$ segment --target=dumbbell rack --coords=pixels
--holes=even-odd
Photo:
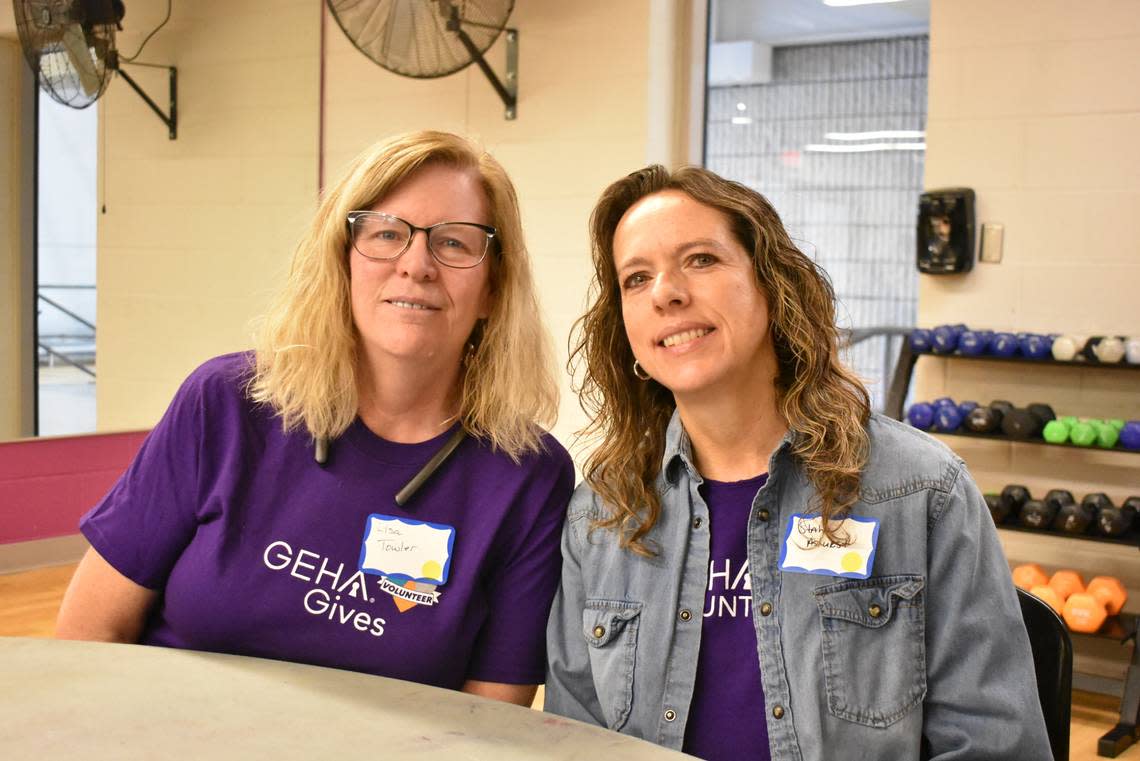
[[[917,353],[910,348],[908,341],[903,340],[899,356],[884,405],[884,414],[900,421],[904,420],[904,404],[910,386],[914,368],[919,358],[929,356],[938,358],[992,363],[997,362],[1049,367],[1063,367],[1105,370],[1140,372],[1140,365],[1120,363],[1098,363],[1083,361],[1038,360],[1021,357],[1002,357],[991,355],[964,355],[957,353],[942,354],[929,352]],[[1036,444],[1053,447],[1064,447],[1100,451],[1115,451],[1140,454],[1140,450],[1129,450],[1119,445],[1109,449],[1094,447],[1077,447],[1071,444],[1052,444],[1041,439],[1016,439],[1000,434],[986,434],[958,431],[954,432],[937,432],[941,435],[960,436],[997,441],[1007,441],[1022,444]]]
[[[1140,634],[1140,616],[1122,613],[1109,619],[1099,631],[1089,634],[1071,632],[1074,636],[1107,638],[1123,643],[1131,640],[1133,645],[1131,658],[1124,680],[1119,720],[1115,727],[1098,739],[1097,756],[1114,758],[1140,739],[1140,648],[1136,645]],[[1140,365],[1078,361],[1039,360],[1022,357],[1001,357],[993,355],[963,355],[957,352],[945,354],[913,351],[904,338],[885,403],[884,413],[897,420],[905,421],[904,406],[916,364],[921,357],[930,356],[954,360],[1017,363],[1045,366],[1140,372]],[[1001,442],[1081,449],[1102,452],[1140,454],[1140,450],[1130,450],[1118,445],[1112,448],[1080,447],[1070,444],[1052,444],[1041,439],[1016,439],[1000,434],[982,434],[961,431],[936,433],[945,436],[956,436]],[[1054,531],[1043,531],[1002,524],[1001,530],[1032,532],[1037,535],[1051,535],[1065,538],[1123,544],[1140,547],[1140,535],[1134,534],[1120,539],[1088,535],[1073,536]]]

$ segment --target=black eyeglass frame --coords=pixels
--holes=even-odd
[[[408,251],[417,232],[423,232],[428,250],[433,259],[441,265],[455,269],[468,269],[476,267],[484,261],[492,246],[492,242],[497,241],[497,231],[495,227],[479,223],[460,221],[444,221],[425,227],[419,227],[397,216],[383,212],[360,210],[348,212],[346,219],[347,232],[354,250],[367,259],[374,261],[395,261]],[[407,225],[411,232],[403,249],[398,253],[390,257],[377,257],[366,254],[357,247],[353,230],[353,225],[358,218],[376,216],[395,220]],[[458,224],[481,229],[486,235],[486,244],[482,256],[471,265],[457,265],[444,261],[437,254],[431,244],[431,232],[439,227]]]

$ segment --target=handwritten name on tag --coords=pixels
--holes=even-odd
[[[441,585],[447,581],[456,530],[450,526],[372,513],[367,520],[359,566],[361,571],[392,577],[400,577],[423,583]]]
[[[824,535],[822,517],[818,515],[795,514],[790,517],[784,539],[779,564],[780,570],[861,579],[870,577],[878,538],[879,519],[852,517],[830,521],[834,540]]]

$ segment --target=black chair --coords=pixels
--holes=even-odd
[[[1054,761],[1068,761],[1071,714],[1073,656],[1072,642],[1065,623],[1047,603],[1018,587],[1017,592],[1033,655],[1040,701],[1048,733]]]

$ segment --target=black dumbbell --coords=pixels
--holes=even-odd
[[[1056,419],[1055,413],[1050,405],[1042,403],[1030,403],[1026,409],[1043,421],[1041,425]]]
[[[993,400],[989,405],[990,409],[995,409],[1003,413],[1003,415],[1016,408],[1012,403],[1006,400]]]
[[[1090,498],[1101,497],[1108,498],[1103,495],[1089,495],[1080,503],[1067,502],[1061,506],[1054,521],[1054,528],[1069,534],[1080,535],[1086,532],[1096,517],[1098,501]]]
[[[1080,353],[1090,362],[1119,363],[1126,353],[1126,338],[1121,336],[1092,336],[1086,343]]]
[[[1120,536],[1128,532],[1131,527],[1136,511],[1136,504],[1118,507],[1103,493],[1088,494],[1082,501],[1082,504],[1087,504],[1096,511],[1094,521],[1099,533],[1107,536]]]
[[[1024,504],[1019,515],[1019,521],[1023,526],[1033,529],[1047,529],[1053,522],[1057,510],[1042,500],[1029,500]]]
[[[1001,410],[990,407],[983,407],[979,406],[970,411],[963,424],[966,429],[974,433],[993,433],[1001,427],[1003,414]]]
[[[994,518],[996,524],[1000,524],[1011,518],[1016,519],[1024,505],[1032,498],[1027,488],[1021,485],[1007,485],[997,497],[998,504],[996,515],[991,508],[991,514]]]
[[[1045,496],[1043,500],[1055,511],[1059,511],[1064,505],[1076,502],[1075,498],[1071,491],[1064,489],[1051,489]]]
[[[995,524],[1000,525],[1008,516],[1003,507],[1000,495],[992,493],[985,493],[983,497],[989,512]]]
[[[1048,422],[1055,419],[1055,414],[1049,405],[1034,403],[1024,409],[1016,408],[1010,410],[1004,414],[1001,427],[1003,432],[1012,438],[1025,439],[1039,437],[1044,426]]]

